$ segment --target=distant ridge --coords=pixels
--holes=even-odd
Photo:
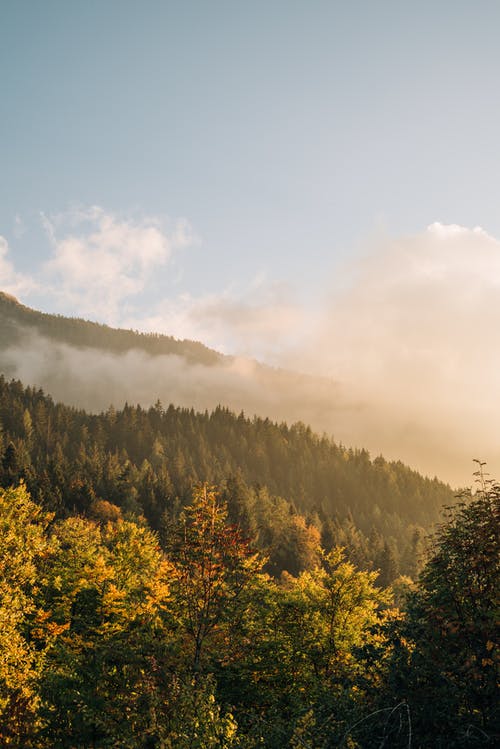
[[[140,333],[85,320],[40,312],[26,306],[10,295],[0,292],[0,373],[8,378],[21,379],[26,385],[39,386],[61,402],[95,412],[114,404],[118,408],[126,402],[150,406],[158,399],[181,406],[203,410],[222,405],[234,410],[290,422],[303,421],[317,430],[330,432],[333,421],[332,415],[338,410],[338,394],[334,380],[271,367],[255,360],[224,355],[199,342],[156,333]]]
[[[219,363],[226,357],[199,342],[186,339],[180,340],[168,335],[141,332],[111,327],[107,325],[78,318],[66,317],[62,315],[45,313],[33,309],[22,304],[12,295],[0,291],[0,332],[1,340],[0,349],[19,343],[21,338],[19,328],[34,329],[37,333],[53,340],[73,346],[99,348],[117,354],[133,349],[142,350],[151,355],[176,355],[182,357],[191,363],[199,363],[206,366]]]
[[[301,422],[320,434],[324,433],[340,444],[369,450],[371,454],[402,461],[430,477],[443,475],[442,446],[431,433],[423,445],[420,435],[409,432],[405,423],[394,428],[383,413],[370,408],[370,403],[352,395],[348,383],[341,383],[333,379],[270,366],[249,358],[224,355],[196,341],[180,340],[168,335],[113,328],[104,324],[37,311],[24,305],[11,295],[0,292],[0,375],[42,389],[57,401],[96,414],[110,407],[123,408],[126,403],[148,408],[159,400],[163,403],[204,412],[223,406],[234,412],[290,424]],[[464,485],[462,478],[455,485]]]

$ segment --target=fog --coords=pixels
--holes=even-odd
[[[220,340],[230,341],[233,352],[248,353],[250,341],[256,353],[275,350],[267,359],[281,368],[264,367],[244,356],[224,357],[218,365],[189,364],[179,356],[151,356],[137,349],[118,356],[95,349],[80,349],[45,339],[25,329],[21,343],[0,353],[0,368],[8,375],[41,387],[56,399],[95,411],[129,402],[148,406],[157,401],[204,410],[221,404],[238,411],[290,422],[300,420],[348,446],[368,448],[372,454],[402,460],[427,475],[441,477],[456,486],[472,484],[473,457],[487,461],[491,474],[500,476],[500,437],[497,430],[500,414],[500,354],[496,341],[500,324],[500,243],[483,230],[433,224],[424,233],[396,240],[381,237],[342,270],[314,316],[283,294],[267,294],[260,310],[258,296],[241,304],[211,299],[207,317],[207,302],[196,301],[179,316],[193,327],[186,332],[211,346],[210,328]],[[154,320],[158,330],[168,331],[169,314],[162,325],[161,315]]]
[[[500,243],[483,230],[433,224],[424,233],[396,240],[381,239],[373,243],[349,270],[350,283],[327,303],[311,345],[296,349],[296,360],[289,356],[289,364],[322,373],[334,373],[344,400],[361,404],[357,415],[340,429],[343,439],[365,445],[386,455],[400,458],[426,473],[440,475],[455,484],[471,484],[474,457],[486,460],[492,474],[500,477],[500,435],[497,427],[500,415],[500,351],[497,342],[500,325]]]
[[[313,424],[317,430],[332,432],[337,417],[348,405],[343,403],[337,386],[332,379],[307,376],[264,366],[249,359],[224,357],[219,364],[208,365],[188,363],[183,357],[175,355],[151,355],[136,348],[120,355],[86,347],[78,348],[43,337],[28,329],[19,329],[21,337],[19,343],[4,350],[0,355],[0,369],[8,376],[42,388],[56,400],[95,412],[107,409],[111,404],[119,409],[125,402],[150,406],[159,398],[165,407],[170,403],[199,410],[212,409],[221,404],[249,416],[256,414],[276,420],[301,421]]]

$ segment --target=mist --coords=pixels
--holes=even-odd
[[[397,239],[383,237],[371,242],[338,273],[338,281],[321,300],[314,314],[282,287],[255,287],[243,298],[184,298],[175,316],[175,299],[163,311],[158,307],[142,327],[138,318],[128,326],[197,339],[236,356],[221,357],[219,364],[193,364],[176,355],[153,356],[136,349],[119,355],[92,348],[77,348],[39,336],[32,328],[22,331],[22,341],[0,352],[1,371],[28,384],[40,386],[55,399],[93,411],[122,406],[127,401],[148,407],[157,401],[202,410],[224,405],[235,411],[290,422],[299,420],[349,446],[369,449],[370,454],[403,461],[426,475],[439,477],[458,487],[472,484],[473,458],[485,459],[493,476],[500,475],[500,437],[497,430],[500,414],[500,352],[495,344],[500,326],[500,242],[482,230],[435,223],[422,233]],[[273,366],[263,366],[248,356],[250,351]]]
[[[40,387],[56,400],[94,412],[105,410],[111,405],[120,408],[126,402],[147,407],[160,400],[165,407],[171,403],[201,411],[223,405],[237,412],[244,411],[247,416],[258,415],[280,421],[301,421],[314,426],[317,430],[331,433],[337,419],[348,405],[343,403],[336,384],[332,379],[299,374],[261,365],[255,361],[239,357],[221,357],[220,364],[192,364],[179,355],[151,355],[135,348],[119,355],[88,347],[79,348],[44,337],[28,329],[17,328],[21,338],[19,343],[2,351],[0,357],[1,370],[10,378],[20,379],[23,383]]]
[[[344,400],[359,403],[359,408],[341,427],[342,438],[394,458],[399,458],[427,474],[436,474],[457,485],[472,484],[473,458],[485,459],[493,476],[500,476],[500,437],[497,427],[500,415],[500,350],[496,344],[500,325],[500,243],[480,228],[470,229],[436,223],[420,234],[395,240],[385,238],[372,243],[347,270],[348,284],[325,303],[321,319],[309,345],[304,344],[289,354],[288,364],[324,375],[334,373]]]
[[[306,372],[336,386],[299,389],[295,396],[288,385],[269,391],[266,408],[288,419],[300,418],[349,445],[366,447],[373,454],[402,460],[427,475],[441,477],[458,487],[473,483],[474,457],[487,461],[492,475],[500,476],[500,438],[496,432],[500,414],[500,354],[495,344],[500,326],[500,242],[482,229],[435,223],[418,234],[397,238],[382,236],[372,238],[338,270],[326,293],[318,288],[316,307],[306,306],[289,288],[276,294],[273,287],[252,289],[252,293],[239,300],[198,300],[180,307],[178,335],[185,333],[219,349],[226,340],[225,352],[253,356],[289,371]],[[163,330],[168,333],[171,308],[164,319]],[[259,412],[264,393],[260,388],[258,405]],[[163,324],[160,315],[155,320],[156,329]]]

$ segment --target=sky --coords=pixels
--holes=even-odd
[[[259,358],[272,364],[326,374],[345,384],[362,403],[382,397],[372,415],[375,422],[383,409],[399,413],[404,400],[407,429],[445,428],[480,435],[477,446],[486,451],[492,444],[498,397],[495,345],[499,282],[500,192],[499,3],[490,0],[429,2],[304,0],[204,1],[104,0],[83,2],[0,0],[0,287],[36,309],[200,340],[222,351]]]

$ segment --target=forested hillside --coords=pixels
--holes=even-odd
[[[253,360],[223,355],[195,341],[179,340],[169,336],[118,329],[80,319],[42,313],[26,307],[13,298],[0,292],[0,373],[29,385],[41,387],[59,401],[95,413],[107,409],[111,403],[120,409],[127,401],[149,407],[160,398],[165,402],[198,410],[213,409],[220,404],[232,409],[288,422],[301,420],[318,430],[330,433],[341,426],[350,407],[340,397],[337,384],[331,379],[270,367]]]
[[[283,749],[470,748],[498,744],[496,611],[499,571],[499,487],[490,485],[479,467],[480,492],[460,505],[450,487],[398,463],[347,447],[303,424],[246,416],[221,405],[208,411],[169,405],[126,405],[93,412],[55,401],[41,389],[10,378],[8,365],[0,382],[0,744],[18,749],[125,747],[132,749]],[[37,314],[4,297],[0,302],[14,313],[2,317],[4,352],[23,345],[36,328],[43,337],[29,352],[44,366],[44,345],[58,339],[62,348],[49,350],[50,378],[65,383],[53,352],[83,351],[73,388],[83,384],[94,354],[109,345],[120,357],[139,341],[153,362],[174,356],[204,370],[216,369],[223,358],[200,345]],[[454,505],[445,524],[428,540],[445,507]]]
[[[14,298],[0,291],[0,334],[1,348],[6,348],[22,341],[24,332],[30,329],[45,337],[71,346],[96,348],[118,354],[133,349],[140,349],[151,355],[178,355],[193,363],[213,365],[225,357],[198,342],[186,340],[178,340],[171,336],[139,333],[131,330],[115,329],[105,325],[76,318],[72,318],[39,312],[23,305]]]
[[[54,402],[41,391],[0,377],[0,420],[1,480],[4,487],[23,478],[34,498],[61,517],[73,513],[91,514],[101,500],[117,505],[123,513],[145,516],[150,526],[163,534],[182,508],[191,499],[193,487],[202,483],[223,487],[231,518],[271,556],[270,567],[277,575],[284,569],[294,573],[308,567],[315,560],[310,548],[319,536],[325,549],[338,544],[346,547],[350,558],[363,568],[383,567],[390,580],[400,571],[414,576],[423,534],[438,519],[441,508],[455,500],[450,488],[436,480],[426,479],[402,464],[385,461],[381,456],[373,460],[365,450],[350,450],[314,433],[301,423],[290,426],[258,418],[249,419],[221,408],[205,413],[158,404],[148,409],[130,405],[95,415]]]

